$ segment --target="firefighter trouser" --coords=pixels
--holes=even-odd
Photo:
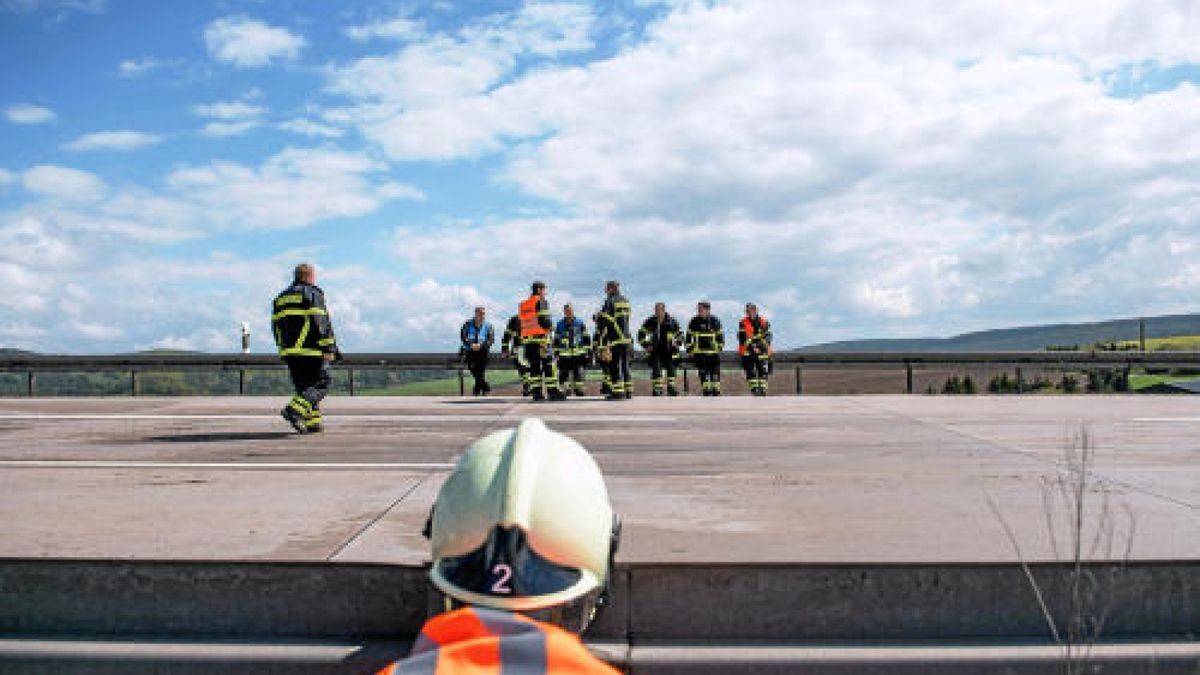
[[[486,380],[486,371],[489,358],[489,353],[485,350],[473,351],[469,350],[464,353],[464,358],[468,369],[474,379],[472,394],[476,395],[487,394],[490,390],[490,386]]]
[[[720,354],[695,354],[694,359],[704,395],[710,395],[721,392]]]
[[[652,372],[652,381],[653,391],[657,394],[661,394],[665,388],[675,390],[677,368],[673,352],[650,351],[648,355],[648,363]]]
[[[546,393],[558,390],[555,362],[549,345],[544,342],[527,342],[522,345],[523,354],[528,365],[528,381],[534,398],[540,398],[544,397],[543,386]]]
[[[609,346],[611,358],[607,365],[608,376],[611,393],[615,395],[625,395],[632,392],[632,387],[629,366],[629,345],[622,344]]]
[[[766,392],[768,386],[769,364],[769,359],[757,354],[746,354],[741,357],[741,363],[744,370],[748,386],[752,392],[759,390]]]
[[[567,391],[569,382],[574,393],[578,395],[583,395],[584,367],[587,358],[583,356],[571,356],[569,357],[560,357],[558,365],[558,378],[560,390]]]
[[[305,425],[311,428],[319,426],[322,421],[319,405],[328,393],[332,380],[328,361],[318,357],[298,356],[290,356],[285,358],[296,394],[287,405],[303,417]]]
[[[523,348],[519,345],[514,347],[511,353],[512,363],[514,368],[518,374],[523,390],[527,390],[530,386],[529,375],[529,366],[523,355]]]

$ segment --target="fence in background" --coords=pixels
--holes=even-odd
[[[57,355],[7,354],[0,357],[0,392],[9,396],[68,395],[187,395],[186,378],[205,380],[205,391],[196,395],[277,395],[288,388],[285,366],[273,355],[171,353],[123,355]],[[783,383],[797,395],[805,392],[805,372],[814,369],[828,370],[885,369],[904,373],[903,392],[915,393],[914,375],[930,368],[1014,368],[1017,382],[1022,381],[1022,371],[1105,369],[1128,372],[1133,368],[1200,370],[1200,352],[1000,352],[978,353],[788,353],[775,354],[772,389],[778,394]],[[456,355],[425,353],[348,354],[336,366],[335,390],[348,395],[421,393],[420,383],[456,384],[459,395],[465,393],[468,376]],[[738,369],[739,357],[733,352],[722,356],[723,367]],[[493,356],[494,370],[502,372],[509,370],[507,361]],[[682,375],[685,386],[696,374],[685,363]],[[634,362],[640,372],[645,364]],[[173,391],[173,382],[181,388]]]

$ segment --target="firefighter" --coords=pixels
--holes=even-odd
[[[689,322],[687,334],[687,348],[697,368],[704,396],[721,396],[720,356],[724,346],[724,335],[720,320],[711,314],[711,304],[705,300],[698,304],[697,314]]]
[[[572,305],[566,304],[563,308],[564,317],[555,326],[555,346],[558,358],[559,388],[564,394],[568,391],[568,381],[570,384],[570,390],[577,396],[584,396],[584,368],[587,363],[591,348],[591,340],[585,323],[575,316]]]
[[[605,397],[609,400],[628,399],[633,395],[629,366],[629,350],[632,342],[629,329],[630,303],[621,293],[618,280],[611,280],[606,283],[606,298],[600,311],[597,315],[596,342],[599,348],[607,357],[607,367],[610,393]]]
[[[768,378],[770,371],[770,359],[773,353],[771,328],[768,321],[759,315],[755,303],[746,303],[746,314],[739,323],[738,337],[740,358],[751,394],[757,396],[767,396]]]
[[[513,366],[518,374],[521,384],[523,397],[530,395],[529,367],[520,348],[520,315],[514,314],[508,321],[501,343],[501,357],[511,358]]]
[[[331,383],[330,364],[340,356],[322,290],[315,285],[316,277],[315,267],[308,263],[300,263],[294,268],[293,283],[274,299],[272,314],[273,332],[280,356],[287,364],[296,394],[281,411],[281,416],[299,433],[321,432],[323,427],[319,403],[327,395]]]
[[[485,307],[477,306],[474,310],[474,318],[465,321],[460,331],[460,353],[474,379],[473,396],[483,396],[490,393],[491,388],[486,379],[486,371],[490,350],[494,342],[494,332],[492,326],[485,318]]]
[[[489,434],[468,448],[440,489],[424,532],[431,544],[430,579],[437,592],[441,612],[426,622],[407,657],[380,670],[379,675],[411,673],[520,673],[617,675],[618,671],[590,654],[578,638],[607,602],[613,561],[620,540],[620,521],[612,509],[603,478],[592,456],[572,438],[549,430],[539,419],[526,419],[518,427]]]
[[[546,398],[553,400],[564,400],[565,396],[559,390],[551,341],[551,336],[554,326],[548,305],[545,299],[546,284],[536,280],[531,286],[531,295],[519,305],[520,333],[520,346],[526,361],[529,365],[529,376],[530,388],[533,400],[540,401]]]
[[[675,378],[683,334],[677,321],[666,312],[665,303],[659,302],[655,304],[654,314],[644,321],[638,332],[638,342],[646,353],[652,373],[653,396],[663,396],[664,390],[671,396],[678,396]]]

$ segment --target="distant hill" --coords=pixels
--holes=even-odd
[[[942,352],[1034,351],[1043,349],[1049,345],[1078,345],[1085,347],[1097,342],[1118,342],[1139,339],[1139,318],[1114,320],[1094,323],[1060,324],[997,329],[967,333],[947,338],[873,339],[835,342],[808,346],[795,350],[802,352]],[[1200,314],[1145,317],[1147,338],[1187,335],[1200,335]]]

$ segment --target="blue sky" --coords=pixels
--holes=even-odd
[[[742,302],[754,300],[772,317],[782,347],[858,337],[946,335],[989,327],[1195,311],[1200,279],[1200,127],[1195,120],[1200,80],[1200,7],[1166,0],[1040,3],[1035,7],[1004,2],[916,3],[627,0],[605,2],[240,0],[185,4],[125,0],[0,0],[0,284],[0,346],[55,352],[115,352],[160,347],[231,351],[242,320],[252,324],[255,351],[270,351],[266,307],[297,261],[316,262],[346,351],[448,350],[473,304],[484,304],[503,321],[534,277],[550,283],[552,303],[574,302],[590,315],[606,278],[619,277],[640,313],[661,299],[683,318],[705,297],[733,324]]]

